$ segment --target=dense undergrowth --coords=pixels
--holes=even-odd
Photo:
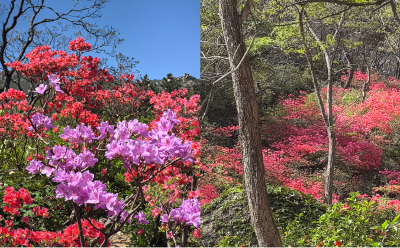
[[[268,194],[275,221],[281,235],[283,246],[345,246],[349,247],[359,246],[363,247],[388,246],[400,246],[400,215],[393,209],[381,210],[378,202],[355,193],[343,203],[337,203],[329,207],[310,196],[283,186],[268,186]],[[229,247],[236,246],[257,246],[257,241],[251,225],[243,186],[236,186],[225,191],[217,198],[202,206],[202,245],[209,246]],[[385,202],[390,199],[380,199]]]

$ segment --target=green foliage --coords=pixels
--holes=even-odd
[[[329,44],[334,46],[336,44],[336,40],[334,38],[332,34],[328,34],[326,37],[326,39]]]
[[[293,52],[294,53],[303,54],[305,51],[301,43],[300,42],[302,38],[299,30],[298,26],[294,25],[290,25],[286,26],[278,26],[274,28],[272,33],[274,34],[275,38],[275,43],[284,49],[285,53],[289,53]]]
[[[380,209],[378,203],[371,201],[367,198],[357,198],[358,192],[354,193],[343,203],[336,203],[331,208],[315,200],[312,196],[284,187],[268,185],[267,189],[274,219],[282,238],[283,246],[335,246],[335,242],[339,241],[345,246],[400,246],[400,234],[399,230],[400,224],[400,216],[393,209]],[[246,196],[242,186],[236,186],[225,191],[216,199],[209,203],[202,206],[202,241],[204,245],[221,247],[253,246],[257,244],[254,232],[251,226],[246,200]]]
[[[236,186],[225,191],[216,199],[209,203],[202,206],[202,240],[203,244],[211,246],[255,246],[257,243],[254,231],[251,225],[246,201],[247,197],[242,186]],[[326,207],[311,196],[285,187],[268,185],[267,189],[272,210],[276,225],[282,234],[287,225],[296,218],[296,216],[301,213],[307,218],[302,221],[302,225],[308,226],[310,221],[317,220],[321,214],[325,213]]]
[[[166,92],[171,92],[178,89],[181,89],[183,85],[182,86],[182,82],[178,79],[174,77],[173,77],[172,73],[168,73],[170,74],[167,74],[167,78],[164,77],[161,81],[160,84],[161,88]]]
[[[359,91],[355,90],[351,90],[349,91],[345,91],[341,99],[341,104],[346,105],[348,105],[362,101],[361,100],[361,95]]]
[[[253,44],[254,45],[250,48],[250,52],[252,53],[256,53],[256,52],[261,50],[261,49],[275,44],[275,41],[270,37],[262,37],[258,38],[255,38]],[[251,43],[252,39],[248,39],[247,41],[246,39],[246,46],[249,46]]]
[[[232,85],[230,82],[221,82],[215,86],[213,92],[211,100],[209,104],[207,114],[204,122],[212,124],[216,126],[220,126],[237,125],[237,114]],[[200,82],[200,85],[197,89],[200,94],[202,101],[206,98],[211,88],[211,84],[207,82]],[[201,116],[205,110],[203,106]]]
[[[256,244],[256,240],[255,235],[250,223],[250,218],[248,212],[248,208],[245,202],[243,187],[238,185],[237,187],[231,188],[222,193],[219,198],[215,199],[211,202],[202,206],[201,213],[201,223],[202,235],[201,239],[204,246],[235,246],[235,244],[250,246]]]
[[[335,242],[339,241],[345,246],[400,246],[400,233],[397,228],[400,227],[399,218],[393,210],[387,210],[379,209],[378,203],[357,197],[358,193],[351,193],[351,197],[346,200],[346,203],[337,203],[330,208],[316,221],[309,225],[304,225],[304,221],[310,221],[300,213],[297,218],[286,227],[284,242],[285,245],[298,246],[335,246]],[[393,219],[391,222],[386,219]]]
[[[254,77],[256,84],[256,88],[259,93],[258,99],[260,108],[264,114],[271,108],[276,106],[282,96],[284,96],[295,93],[296,95],[300,91],[305,91],[309,92],[312,91],[312,84],[309,72],[291,65],[286,65],[268,66],[259,61],[253,61],[252,64]]]

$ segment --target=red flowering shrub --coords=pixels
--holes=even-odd
[[[396,113],[400,112],[400,85],[398,80],[390,79],[384,83],[373,82],[378,79],[377,75],[371,75],[372,82],[366,99],[362,103],[360,88],[367,79],[367,75],[360,72],[355,72],[352,84],[355,88],[345,90],[341,88],[334,87],[334,108],[337,151],[335,169],[335,179],[336,193],[345,196],[351,191],[363,190],[369,192],[370,188],[363,187],[363,181],[368,180],[368,175],[382,166],[383,147],[387,144],[390,135],[398,126],[399,119]],[[312,195],[317,199],[322,198],[324,191],[324,178],[323,173],[327,163],[328,141],[326,128],[321,116],[316,97],[314,93],[300,92],[299,96],[289,95],[288,99],[283,99],[279,107],[278,115],[270,118],[265,124],[265,135],[268,145],[263,151],[264,164],[268,181],[288,187]],[[220,182],[234,180],[240,183],[241,178],[236,175],[242,175],[241,154],[237,147],[233,149],[218,148],[219,154],[213,154],[202,161],[207,161],[202,167],[210,181],[216,188]],[[386,176],[392,185],[398,185],[400,180],[397,171],[380,171],[382,175]],[[229,135],[231,127],[213,129],[214,135]],[[322,88],[322,97],[325,102],[326,88]],[[395,186],[387,186],[391,189],[395,190]],[[336,200],[340,197],[335,195]]]
[[[65,247],[82,247],[78,234],[78,226],[76,222],[74,224],[67,227],[62,231],[57,232],[43,231],[31,231],[27,229],[21,229],[13,230],[9,227],[0,227],[0,246],[25,246],[30,247],[34,246],[49,247],[54,247],[58,246]],[[84,246],[89,246],[91,243],[99,245],[104,241],[104,236],[91,225],[88,220],[83,220],[82,225],[86,243]],[[90,220],[97,229],[103,228],[103,224],[94,220]],[[110,242],[107,246],[111,246]]]
[[[93,171],[99,175],[103,183],[111,179],[110,185],[117,181],[115,173],[125,166],[112,160],[112,156],[108,154],[105,162],[105,144],[110,142],[112,135],[106,139],[98,141],[100,122],[107,120],[109,126],[140,118],[141,122],[150,122],[143,131],[157,130],[160,119],[167,109],[172,109],[179,121],[168,134],[174,133],[183,143],[193,156],[194,164],[199,164],[200,148],[199,137],[198,107],[199,95],[186,99],[187,89],[168,93],[161,93],[157,95],[150,91],[143,90],[131,83],[134,75],[122,75],[120,80],[125,82],[124,86],[103,90],[104,84],[114,82],[114,77],[105,69],[100,69],[100,59],[89,56],[81,56],[81,52],[90,50],[92,46],[80,37],[69,44],[69,49],[76,53],[68,54],[64,51],[56,51],[47,46],[38,47],[26,55],[28,63],[15,62],[7,64],[30,80],[31,86],[36,89],[27,100],[24,93],[11,89],[7,92],[0,94],[0,139],[8,140],[11,134],[18,142],[14,142],[16,151],[14,155],[19,171],[23,171],[29,163],[30,173],[51,175],[51,170],[58,169],[58,165],[51,164],[51,158],[54,154],[54,147],[59,148],[61,140],[58,133],[62,129],[65,137],[63,140],[70,150],[71,159],[75,161],[74,153],[89,151],[89,157],[80,158],[79,163],[86,159],[98,162]],[[146,192],[145,201],[139,202],[140,206],[145,204],[155,211],[161,206],[166,207],[158,213],[165,213],[178,206],[182,198],[195,198],[199,196],[197,188],[199,175],[196,166],[191,164],[191,158],[183,162],[178,155],[168,164],[142,163],[140,169],[132,167],[125,172],[125,185],[118,181],[118,186],[124,189],[128,187],[130,191],[126,194],[136,194],[140,197],[130,198],[134,205],[141,196],[138,190]],[[34,232],[27,229],[3,229],[4,238],[2,242],[7,245],[27,245],[31,244],[46,246],[51,245],[80,246],[77,229],[79,225],[75,224],[65,229],[64,233]],[[7,195],[5,211],[10,214],[19,215],[18,207],[21,199],[27,200],[25,194],[10,191]],[[106,225],[103,230],[93,232],[91,224],[86,219],[82,221],[84,237],[90,239],[101,238],[96,240],[100,244],[109,238],[98,234],[114,228]],[[79,142],[75,136],[68,138],[68,126],[73,127],[79,126],[87,134],[91,134],[90,141]],[[51,210],[41,206],[35,206],[31,212],[36,216],[49,217]],[[29,217],[25,216],[21,219],[24,224],[33,223]],[[35,234],[45,236],[46,241],[35,239]],[[6,219],[7,228],[11,228],[13,224],[12,220]],[[93,210],[89,207],[85,207],[83,212],[85,217],[88,212]],[[64,126],[54,126],[50,120],[60,123]],[[132,135],[134,139],[149,139]],[[13,233],[18,233],[22,239],[18,239]],[[138,186],[133,193],[130,187]],[[98,144],[88,144],[94,139]],[[28,102],[34,104],[35,108],[29,106]],[[119,153],[115,159],[122,158]],[[91,160],[91,156],[100,158]],[[168,226],[164,231],[172,228]],[[125,225],[127,218],[121,226]],[[63,159],[59,162],[64,163]]]
[[[20,216],[18,209],[22,208],[21,207],[21,201],[19,200],[22,200],[24,204],[31,205],[32,203],[32,198],[31,198],[29,193],[26,189],[22,188],[19,191],[15,192],[13,187],[7,187],[5,190],[5,194],[3,200],[4,203],[9,204],[4,207],[4,212],[8,212],[12,215],[15,215]]]
[[[206,203],[212,202],[210,201],[219,197],[219,194],[214,186],[210,184],[206,184],[202,183],[200,186],[200,190],[201,196],[200,204],[203,205]]]

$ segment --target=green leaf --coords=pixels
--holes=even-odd
[[[376,230],[380,230],[383,228],[379,226],[374,226],[369,229]]]
[[[393,224],[397,222],[400,218],[400,214],[396,216],[391,223]]]
[[[388,224],[388,220],[387,220],[382,224],[382,228],[385,229],[386,229],[386,228]]]

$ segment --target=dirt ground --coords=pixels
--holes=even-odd
[[[120,231],[113,236],[112,235],[111,242],[111,246],[114,247],[128,247],[129,239],[128,234],[124,233]]]

